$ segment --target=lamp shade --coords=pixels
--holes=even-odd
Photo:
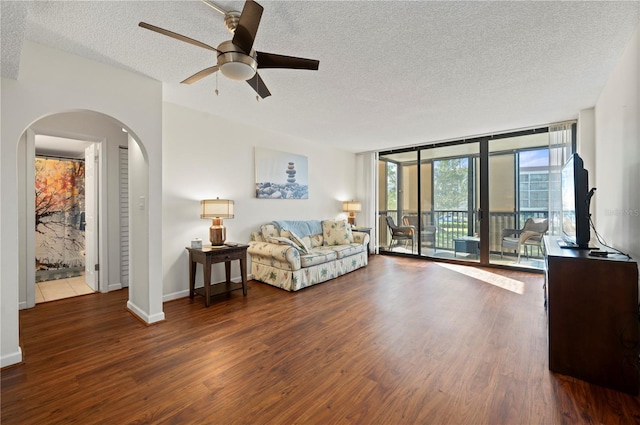
[[[360,212],[361,210],[361,203],[357,201],[344,201],[343,204],[343,211],[348,212]]]
[[[216,199],[201,200],[201,218],[223,218],[227,219],[230,218],[234,218],[234,200],[220,199],[218,198]]]

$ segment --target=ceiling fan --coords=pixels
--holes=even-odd
[[[262,99],[272,95],[258,74],[257,69],[276,68],[314,70],[318,70],[319,66],[318,60],[287,56],[256,51],[252,48],[264,8],[253,0],[247,0],[244,5],[242,13],[235,11],[226,11],[209,1],[200,0],[215,10],[225,15],[224,21],[229,31],[233,33],[233,39],[220,43],[217,48],[188,37],[144,22],[139,23],[140,27],[216,52],[217,56],[217,64],[204,69],[185,79],[180,83],[191,84],[218,71],[230,79],[246,81]]]

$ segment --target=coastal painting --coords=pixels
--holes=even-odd
[[[255,147],[256,197],[266,199],[308,199],[308,158],[305,156],[268,149]]]

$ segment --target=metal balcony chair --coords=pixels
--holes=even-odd
[[[548,230],[548,220],[545,218],[528,218],[525,223],[522,229],[502,229],[501,256],[502,259],[505,250],[512,250],[517,252],[517,262],[520,263],[521,253],[521,248],[524,247],[525,251],[525,255],[528,259],[528,247],[537,247],[540,254],[542,241],[542,237]]]
[[[414,251],[415,241],[415,235],[416,231],[414,226],[397,226],[394,221],[392,217],[386,215],[386,221],[389,228],[391,232],[391,241],[388,248],[389,251],[392,251],[395,240],[396,245],[401,241],[410,242],[411,246],[412,252]]]

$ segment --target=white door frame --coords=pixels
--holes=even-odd
[[[99,212],[99,192],[100,171],[99,160],[101,153],[100,145],[96,143],[92,143],[85,151],[85,224],[85,283],[94,291],[99,290],[99,273],[96,273],[95,265],[99,263],[99,252],[100,254],[99,239],[97,229],[99,222],[98,218]]]
[[[26,281],[26,308],[31,308],[35,306],[35,277],[36,273],[35,266],[35,132],[29,127],[24,134],[26,134],[25,145],[25,167],[24,171],[25,179],[25,193],[27,194],[25,198],[25,229],[26,233],[25,250],[25,257],[22,262],[25,269],[24,274]]]

